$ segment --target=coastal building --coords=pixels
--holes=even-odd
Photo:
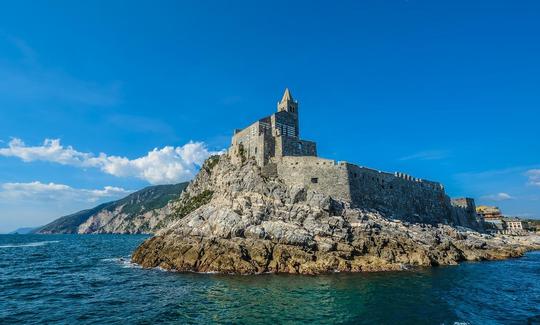
[[[517,232],[525,230],[526,227],[525,227],[523,222],[518,218],[514,217],[515,218],[504,218],[503,220],[506,226],[506,229],[510,231],[514,231]]]
[[[476,210],[479,216],[483,219],[487,221],[490,219],[502,219],[502,214],[499,208],[494,206],[491,206],[479,205]]]
[[[269,116],[260,119],[251,125],[241,130],[235,130],[232,142],[232,152],[236,154],[235,157],[253,157],[260,166],[267,164],[271,158],[280,158],[288,156],[317,156],[316,144],[312,141],[304,140],[300,139],[298,102],[293,99],[290,92],[287,88],[282,98],[277,104],[277,112]]]
[[[527,222],[524,221],[516,217],[504,217],[503,221],[505,225],[505,234],[514,235],[524,235],[530,230],[528,226]]]
[[[476,208],[476,211],[479,219],[483,221],[485,226],[486,231],[490,233],[499,233],[501,234],[505,232],[505,225],[503,219],[503,215],[498,207],[481,205]]]
[[[331,160],[318,157],[316,142],[301,139],[299,117],[300,113],[299,104],[287,88],[277,106],[277,112],[269,116],[260,119],[243,129],[235,129],[228,153],[234,163],[242,163],[252,158],[260,167],[267,177],[278,177],[289,186],[300,186],[348,202],[354,207],[372,208],[396,219],[433,223],[449,223],[478,229],[482,226],[477,220],[476,208],[473,199],[465,198],[452,200],[446,195],[443,184],[414,177],[402,172],[389,173],[342,161]]]
[[[483,220],[486,226],[486,230],[491,233],[503,234],[510,235],[521,235],[526,234],[529,229],[527,223],[519,218],[515,217],[507,217],[503,215],[501,211],[498,207],[490,206],[478,206],[477,209],[478,216]]]

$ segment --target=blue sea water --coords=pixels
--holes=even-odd
[[[190,323],[265,324],[291,323],[352,324],[523,324],[540,323],[540,252],[529,253],[523,258],[494,262],[464,263],[458,266],[441,267],[402,272],[358,274],[334,274],[315,276],[281,275],[231,276],[212,274],[174,273],[153,269],[142,269],[129,262],[130,253],[147,237],[136,235],[0,235],[0,324],[34,323],[39,324],[110,324]]]

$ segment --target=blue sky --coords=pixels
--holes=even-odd
[[[300,103],[302,137],[318,141],[319,155],[392,172],[399,171],[444,183],[450,196],[473,196],[480,203],[500,206],[507,214],[540,217],[540,4],[535,1],[303,1],[293,2],[163,1],[19,1],[3,4],[0,14],[0,232],[23,226],[36,226],[68,213],[114,199],[145,186],[189,179],[207,154],[227,148],[233,130],[272,113],[286,86]]]

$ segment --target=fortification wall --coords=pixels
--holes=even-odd
[[[450,200],[441,184],[420,179],[401,173],[391,174],[347,163],[348,177],[350,181],[351,199],[353,206],[376,209],[383,212],[389,217],[408,221],[421,222],[449,222],[451,215],[451,209]]]
[[[294,157],[290,156],[275,159],[276,164],[277,176],[288,185],[299,185],[337,199],[348,201],[354,207],[374,209],[384,213],[389,217],[412,222],[437,223],[449,223],[472,226],[471,219],[465,213],[463,208],[454,208],[442,185],[438,183],[420,179],[401,173],[390,174],[348,163],[314,157]]]
[[[477,216],[476,207],[474,199],[470,198],[456,198],[451,200],[451,204],[453,208],[453,219],[456,224],[464,225],[468,225],[473,228],[478,229],[484,230],[485,227],[481,219]]]
[[[277,173],[280,179],[289,185],[300,185],[314,191],[347,201],[351,201],[347,169],[345,164],[336,162],[331,160],[308,156],[300,157],[287,156],[276,160],[277,166]]]

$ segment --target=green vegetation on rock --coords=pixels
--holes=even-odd
[[[205,190],[199,194],[195,196],[186,198],[184,202],[170,215],[158,224],[158,229],[164,226],[172,221],[176,220],[181,219],[197,209],[202,206],[209,203],[211,200],[214,192],[209,190]]]
[[[213,155],[207,159],[203,167],[208,173],[211,173],[212,169],[216,166],[219,161],[219,155]]]

